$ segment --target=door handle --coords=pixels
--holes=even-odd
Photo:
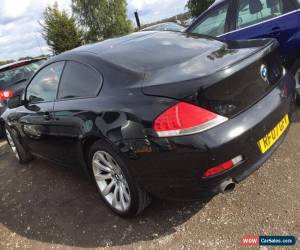
[[[272,27],[272,31],[271,34],[275,36],[279,36],[281,32],[281,28],[279,27],[274,27],[273,29]]]
[[[43,116],[45,120],[49,121],[50,120],[52,119],[52,116],[50,112],[45,112]]]

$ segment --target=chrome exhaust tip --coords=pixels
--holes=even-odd
[[[236,186],[236,183],[232,180],[226,180],[228,181],[223,181],[225,182],[221,183],[220,188],[221,193],[229,193],[234,191]]]

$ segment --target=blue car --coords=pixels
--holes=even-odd
[[[300,0],[217,0],[208,10],[198,17],[186,31],[190,33],[202,34],[221,38],[225,40],[238,40],[262,38],[276,38],[280,43],[280,51],[283,62],[287,69],[289,69],[296,79],[296,86],[298,94],[297,101],[300,102]]]

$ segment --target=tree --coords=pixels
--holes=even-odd
[[[0,61],[0,66],[8,64],[15,62],[14,60],[9,60],[5,61]]]
[[[72,8],[76,18],[78,18],[79,23],[80,23],[85,31],[85,38],[86,42],[93,42],[117,36],[128,34],[131,30],[131,22],[127,16],[127,4],[126,0],[72,0]]]
[[[82,45],[83,41],[82,37],[82,33],[77,26],[74,18],[69,16],[65,11],[60,11],[56,2],[52,7],[50,6],[45,9],[43,16],[43,23],[40,24],[43,29],[42,34],[44,38],[54,54],[58,54],[63,52],[77,47]]]
[[[192,16],[195,17],[199,16],[202,12],[206,10],[214,1],[215,0],[189,0],[187,4],[187,8],[188,8]]]

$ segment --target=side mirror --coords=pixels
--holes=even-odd
[[[24,93],[20,93],[16,95],[9,99],[7,104],[10,109],[16,108],[21,106],[25,104],[25,97]]]

